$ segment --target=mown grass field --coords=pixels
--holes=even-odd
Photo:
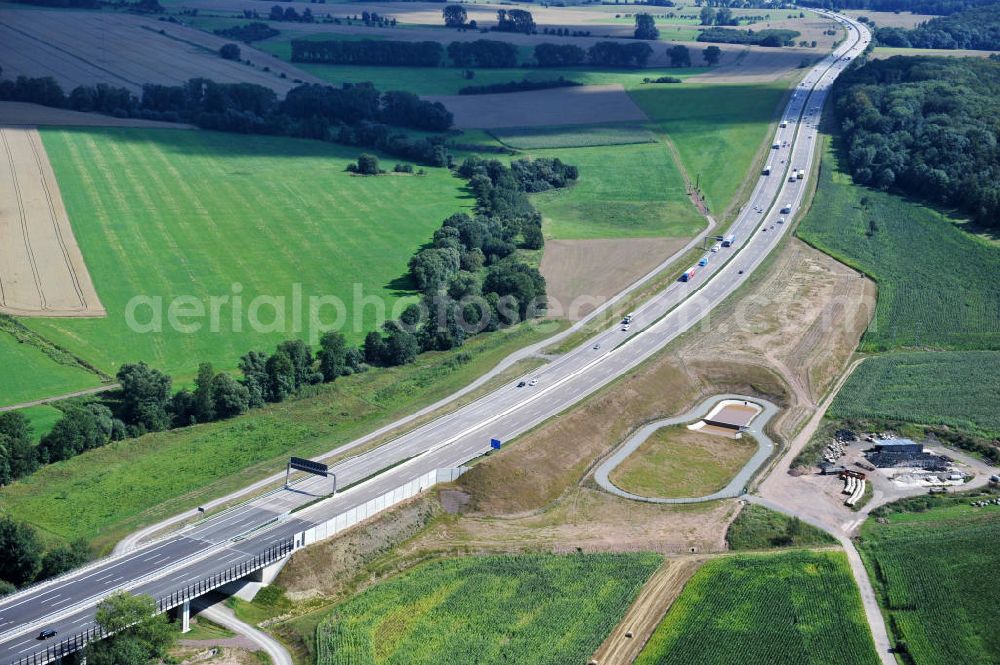
[[[0,406],[15,404],[101,385],[97,375],[76,366],[57,363],[38,348],[30,344],[20,342],[10,334],[0,330],[0,367],[2,367],[3,379],[0,383]]]
[[[51,430],[54,425],[62,416],[62,411],[52,406],[42,404],[37,406],[23,408],[18,410],[28,421],[31,427],[34,440],[38,441]]]
[[[425,176],[354,177],[343,170],[362,150],[313,141],[195,131],[120,129],[96,130],[46,130],[42,133],[78,241],[108,316],[102,319],[24,320],[26,324],[112,375],[123,362],[142,360],[181,379],[192,375],[200,361],[208,360],[221,369],[235,367],[238,357],[252,349],[268,349],[294,335],[309,339],[309,297],[336,296],[346,305],[345,334],[355,343],[376,325],[377,306],[353,306],[355,289],[384,303],[387,315],[396,301],[410,293],[406,262],[447,216],[471,204],[460,180],[445,169],[428,169]],[[170,304],[182,296],[204,307],[202,318],[179,318],[180,324],[201,323],[199,331],[185,332],[170,322]],[[130,301],[137,296],[146,298],[132,317],[141,324],[153,322],[153,308],[162,313],[162,333],[134,331],[126,317]],[[222,299],[216,324],[210,319],[212,297]],[[292,299],[301,288],[301,314],[297,320]],[[338,314],[328,306],[323,316],[331,322]]]
[[[751,436],[745,435],[738,440],[687,430],[684,425],[661,428],[656,431],[610,474],[610,480],[621,489],[641,496],[677,498],[708,495],[724,488],[756,451],[757,443]]]
[[[876,665],[879,661],[864,615],[860,597],[850,572],[845,555],[839,552],[817,552],[797,551],[777,554],[731,556],[709,561],[698,570],[672,605],[635,662],[639,665],[780,665],[785,664]]]
[[[878,300],[874,319],[862,339],[861,351],[877,351],[907,347],[957,349],[1000,349],[1000,291],[996,287],[996,277],[1000,272],[1000,249],[964,231],[943,214],[902,197],[854,186],[849,176],[838,168],[838,156],[830,145],[824,152],[817,193],[811,208],[798,229],[799,236],[808,243],[872,277],[878,284]]]
[[[194,507],[211,498],[221,496],[283,468],[289,454],[308,457],[325,452],[448,395],[473,380],[518,347],[538,341],[561,326],[550,323],[545,326],[523,326],[512,331],[478,336],[458,351],[422,354],[414,364],[357,374],[320,387],[315,395],[268,406],[237,418],[116,442],[44,468],[20,481],[0,489],[0,511],[36,526],[47,538],[62,542],[85,537],[97,551],[106,551],[125,534],[137,528]]]
[[[663,560],[654,554],[589,554],[564,556],[550,555],[494,556],[448,559],[432,562],[369,589],[338,607],[317,629],[317,665],[404,663],[412,665],[531,663],[555,665],[586,662],[623,615],[643,584]]]
[[[1000,436],[1000,383],[997,379],[997,368],[1000,363],[1000,351],[966,351],[962,352],[899,352],[867,359],[854,372],[838,394],[831,407],[828,415],[833,418],[896,420],[922,425],[941,425],[989,438]]]
[[[698,181],[712,212],[718,215],[728,206],[752,168],[756,156],[770,137],[768,126],[775,118],[780,103],[788,89],[788,80],[771,83],[749,84],[716,84],[686,83],[682,85],[633,86],[628,92],[651,120],[657,130],[666,134],[675,144],[681,160],[692,182]]]
[[[678,237],[692,236],[701,230],[705,223],[687,196],[682,176],[672,161],[666,147],[660,143],[531,151],[532,156],[555,157],[579,167],[580,178],[569,190],[546,192],[532,196],[532,201],[544,218],[543,229],[547,237],[565,239],[641,237],[659,236]]]
[[[1000,540],[1000,507],[974,508],[960,498],[924,512],[889,513],[884,524],[870,517],[862,527],[860,549],[888,621],[891,635],[903,643],[910,656],[908,661],[925,665],[950,665],[956,663],[984,665],[1000,662],[1000,633],[996,629],[996,609],[1000,601],[1000,589],[990,580],[1000,564],[996,543]]]

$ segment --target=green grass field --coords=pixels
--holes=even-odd
[[[698,570],[672,605],[635,662],[639,665],[779,665],[828,664],[832,665],[877,664],[879,660],[864,616],[860,597],[850,572],[845,555],[839,552],[799,552],[775,554],[730,556],[709,561]]]
[[[562,239],[636,237],[664,236],[677,237],[693,236],[703,228],[704,221],[686,195],[683,178],[672,161],[666,147],[661,144],[638,144],[616,146],[532,151],[532,156],[557,157],[580,168],[579,181],[570,190],[546,192],[532,196],[532,201],[544,218],[544,231],[547,237]]]
[[[682,425],[658,429],[617,467],[611,473],[610,480],[621,489],[641,496],[674,498],[704,496],[723,489],[756,451],[757,443],[751,436],[745,435],[738,440],[691,431]]]
[[[54,425],[63,415],[62,411],[52,406],[46,405],[38,405],[17,410],[28,420],[31,427],[34,440],[38,441],[51,430]]]
[[[1000,435],[1000,384],[997,380],[996,368],[1000,363],[1000,351],[966,351],[962,352],[899,352],[868,359],[854,372],[838,394],[829,411],[829,416],[833,418],[896,420],[922,425],[943,425],[983,437],[994,438]]]
[[[77,366],[58,363],[36,346],[21,342],[7,332],[0,330],[0,365],[3,369],[3,379],[0,383],[0,406],[10,405],[98,386],[101,382],[98,376]]]
[[[373,587],[339,606],[317,629],[317,665],[404,663],[409,665],[428,664],[575,663],[585,663],[623,615],[645,581],[661,563],[661,556],[650,554],[591,554],[566,556],[538,555],[472,557],[434,561]]]
[[[182,379],[192,375],[199,361],[208,360],[221,369],[234,367],[240,355],[252,349],[268,349],[289,336],[309,337],[309,297],[338,296],[346,305],[344,332],[356,343],[375,325],[378,306],[352,306],[356,288],[384,304],[388,315],[394,302],[410,293],[406,262],[447,216],[469,205],[472,199],[462,192],[462,181],[445,169],[427,169],[427,176],[356,177],[343,170],[362,150],[313,141],[196,131],[120,129],[98,130],[46,130],[42,132],[76,236],[108,316],[103,319],[24,320],[25,324],[111,374],[124,362],[142,360]],[[178,318],[179,324],[201,323],[201,329],[190,333],[171,323],[169,307],[179,297],[188,298],[187,308],[204,307],[203,318]],[[143,324],[153,322],[153,308],[162,313],[162,333],[133,331],[127,319],[129,302],[136,296],[147,298],[132,318]],[[301,315],[295,314],[295,289],[301,288]],[[218,299],[216,323],[211,320],[212,298]],[[335,320],[336,309],[327,306],[324,317]]]
[[[944,501],[943,507],[920,512],[887,513],[884,524],[871,517],[863,524],[859,549],[868,568],[891,633],[897,641],[903,641],[909,654],[908,662],[924,665],[986,665],[1000,662],[1000,633],[996,629],[996,609],[1000,600],[1000,590],[991,580],[992,573],[1000,567],[1000,557],[996,545],[1000,537],[1000,507],[973,508],[963,498]]]
[[[580,125],[545,127],[530,127],[494,129],[488,132],[503,144],[515,149],[524,150],[605,146],[651,143],[656,140],[650,129],[638,124],[596,124],[594,125]]]
[[[904,347],[966,349],[1000,349],[1000,291],[996,287],[996,277],[1000,272],[1000,249],[958,228],[951,219],[934,210],[898,196],[855,186],[848,175],[838,169],[838,157],[831,146],[824,153],[818,189],[813,205],[797,231],[804,241],[873,277],[878,283],[878,300],[874,320],[862,338],[861,351],[876,351]]]
[[[563,326],[550,323],[538,326],[522,326],[510,331],[477,336],[457,351],[421,354],[414,364],[353,375],[319,387],[316,395],[267,406],[233,419],[149,435],[115,443],[45,467],[30,476],[0,489],[0,511],[32,524],[51,540],[67,541],[82,537],[90,541],[95,551],[106,551],[122,536],[139,527],[192,508],[213,497],[219,497],[284,468],[289,454],[308,457],[330,450],[452,393],[486,371],[515,349],[538,341]]]
[[[731,550],[759,550],[777,547],[808,547],[830,545],[836,545],[837,541],[824,531],[803,522],[796,523],[789,517],[783,514],[755,504],[746,504],[731,524],[726,534],[726,540]]]
[[[712,212],[719,215],[729,204],[752,169],[756,155],[770,138],[768,126],[775,118],[779,105],[788,88],[788,81],[771,83],[736,85],[689,83],[677,86],[637,86],[629,90],[631,96],[652,121],[656,129],[667,134],[676,146],[681,160],[692,182],[698,181]]]

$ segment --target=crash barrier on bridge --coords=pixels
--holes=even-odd
[[[229,583],[242,578],[287,556],[296,549],[296,538],[287,538],[262,552],[242,561],[237,562],[225,570],[189,584],[182,589],[170,593],[157,599],[156,604],[158,614],[180,606],[185,602],[201,596]],[[44,651],[40,651],[9,662],[9,665],[45,665],[84,648],[88,642],[106,637],[111,634],[97,626],[90,628],[47,646]]]
[[[296,538],[296,543],[305,546],[329,538],[390,508],[424,491],[439,482],[451,482],[467,471],[469,467],[456,467],[430,471],[384,494],[374,498],[326,521],[318,524],[302,532]]]

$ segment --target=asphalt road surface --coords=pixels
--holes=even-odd
[[[735,237],[734,246],[706,253],[710,261],[687,282],[675,282],[637,309],[628,331],[618,324],[524,378],[538,383],[518,388],[515,382],[393,440],[333,466],[339,487],[358,484],[331,499],[288,515],[290,511],[310,503],[329,492],[330,480],[308,476],[289,489],[271,492],[139,549],[103,560],[0,601],[0,663],[8,663],[45,649],[46,643],[35,638],[42,627],[58,630],[58,638],[68,637],[92,625],[95,606],[105,596],[121,589],[160,597],[249,558],[278,542],[402,485],[427,471],[458,466],[488,451],[491,437],[505,442],[551,418],[641,363],[708,315],[710,310],[735,291],[778,243],[789,225],[778,223],[779,218],[790,220],[797,212],[805,194],[805,180],[789,181],[789,169],[803,169],[810,178],[817,145],[816,125],[831,84],[843,68],[866,48],[870,35],[862,25],[841,17],[850,35],[837,50],[814,67],[794,91],[783,116],[788,126],[778,130],[770,159],[771,175],[760,177],[749,200],[728,233]],[[787,204],[791,212],[779,212]]]

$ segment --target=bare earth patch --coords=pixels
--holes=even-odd
[[[856,18],[860,16],[865,16],[872,20],[877,27],[886,27],[913,28],[920,24],[937,17],[933,15],[914,14],[905,12],[885,12],[862,10],[856,10],[846,9],[840,11],[844,14]]]
[[[620,84],[573,87],[514,93],[478,95],[431,96],[424,97],[431,101],[441,101],[454,115],[456,128],[485,128],[526,127],[637,121],[647,121],[646,116],[632,100]]]
[[[647,273],[686,244],[684,238],[629,238],[622,239],[547,240],[540,268],[547,284],[547,295],[550,305],[549,316],[576,321],[584,317],[596,307]]]
[[[20,102],[0,102],[0,126],[6,127],[27,126],[76,126],[99,127],[130,127],[151,128],[190,129],[194,127],[186,124],[128,118],[120,118],[94,113],[87,113]]]
[[[317,83],[322,82],[291,65],[247,45],[240,45],[242,59],[251,61],[252,65],[223,59],[218,54],[219,48],[229,40],[195,29],[140,16],[98,12],[18,10],[5,9],[0,16],[0,42],[3,46],[3,74],[5,78],[53,76],[67,92],[76,86],[104,83],[138,92],[145,83],[178,85],[194,77],[204,77],[220,82],[247,82],[267,86],[283,94],[296,85],[294,79]]]
[[[50,164],[37,130],[30,128],[0,128],[0,262],[0,312],[30,316],[102,316],[106,314],[100,302],[77,244]]]

